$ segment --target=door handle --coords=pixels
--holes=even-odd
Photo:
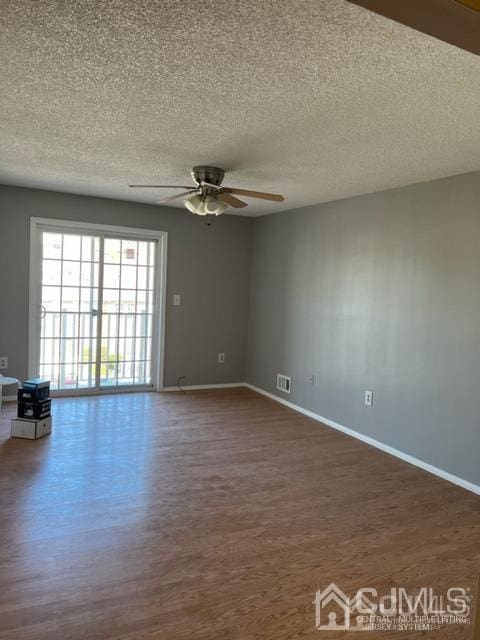
[[[91,311],[91,315],[94,317],[96,317],[98,314],[98,310],[96,309],[92,309]]]

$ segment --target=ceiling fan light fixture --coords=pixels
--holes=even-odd
[[[211,195],[206,195],[204,199],[204,208],[206,213],[212,215],[220,215],[224,212],[227,207],[226,204],[218,200],[218,197]]]
[[[185,201],[185,205],[188,210],[192,213],[199,215],[206,215],[206,214],[202,197],[198,195],[195,195],[190,197]]]
[[[186,208],[191,212],[197,215],[219,215],[223,213],[228,206],[224,203],[219,201],[217,197],[213,195],[199,196],[201,195],[194,195],[187,199],[185,203]]]
[[[218,205],[215,215],[218,216],[222,214],[228,207],[225,203],[219,202]]]

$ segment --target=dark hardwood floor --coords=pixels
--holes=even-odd
[[[382,593],[400,585],[412,590],[425,586],[443,592],[454,585],[475,589],[480,560],[480,498],[245,389],[198,392],[124,395],[55,400],[53,434],[37,442],[9,439],[9,423],[15,405],[5,403],[0,422],[0,640],[301,640],[351,637],[347,632],[316,631],[313,602],[316,590],[334,582],[351,596],[359,587],[375,587]],[[472,639],[473,627],[458,625],[429,632],[363,632],[360,638]]]

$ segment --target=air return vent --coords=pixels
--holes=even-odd
[[[285,375],[281,374],[277,374],[277,389],[282,391],[286,393],[290,393],[291,389],[291,378]]]

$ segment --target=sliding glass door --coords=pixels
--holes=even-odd
[[[101,233],[95,233],[89,227],[82,230],[38,225],[36,244],[38,295],[38,323],[36,334],[34,373],[50,380],[53,390],[74,392],[149,387],[155,386],[158,378],[160,333],[159,322],[159,308],[161,271],[158,264],[160,253],[159,239]]]
[[[155,243],[128,239],[105,238],[101,294],[102,300],[100,363],[100,386],[139,385],[147,385],[152,383],[152,345],[154,314],[154,289]]]

